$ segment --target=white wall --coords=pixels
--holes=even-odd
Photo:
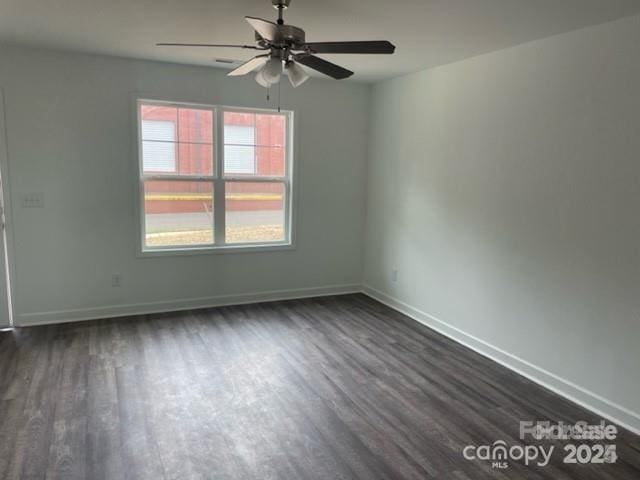
[[[135,181],[136,167],[130,94],[141,91],[146,97],[266,108],[265,91],[251,79],[228,79],[224,70],[2,46],[0,50],[0,83],[5,95],[13,243],[16,323],[25,324],[101,316],[136,311],[165,310],[176,307],[238,301],[262,296],[238,297],[234,295],[285,290],[284,296],[329,292],[357,288],[361,281],[362,260],[361,243],[364,220],[366,144],[369,85],[314,79],[295,91],[283,84],[282,107],[296,111],[298,155],[296,159],[298,196],[296,229],[297,249],[293,251],[148,258],[136,258]],[[31,192],[44,192],[45,208],[21,208],[22,195]],[[123,288],[110,287],[113,273],[122,273]]]
[[[543,382],[640,430],[640,171],[640,17],[634,17],[542,40],[378,84],[373,89],[366,240],[365,281],[373,294]],[[393,269],[398,269],[398,282],[391,281]]]

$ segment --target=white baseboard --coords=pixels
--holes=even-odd
[[[254,293],[226,295],[146,303],[65,310],[19,314],[16,319],[16,327],[23,327],[79,321],[147,314],[187,310],[213,307],[305,298],[357,293],[361,292],[361,284],[348,284],[285,290],[267,291]]]
[[[488,358],[583,407],[635,433],[640,435],[640,415],[601,396],[514,355],[488,343],[393,297],[366,285],[362,289],[363,293],[380,302]]]

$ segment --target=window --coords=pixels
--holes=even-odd
[[[160,251],[224,249],[289,245],[291,237],[291,164],[290,145],[291,113],[139,100],[138,104],[139,160],[141,202],[142,250],[146,252]]]

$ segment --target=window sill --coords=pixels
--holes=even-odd
[[[227,254],[250,253],[260,253],[295,250],[295,245],[292,243],[272,243],[270,244],[251,244],[237,245],[215,246],[205,246],[165,248],[146,248],[138,251],[137,257],[140,258],[176,256],[207,255]]]

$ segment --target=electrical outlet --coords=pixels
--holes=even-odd
[[[122,276],[119,274],[113,274],[112,277],[112,287],[121,287],[122,283]]]
[[[392,282],[396,283],[398,280],[398,271],[397,269],[393,269],[391,273],[391,278]]]
[[[28,193],[23,195],[22,202],[22,208],[44,208],[44,196],[42,192],[34,192]]]

